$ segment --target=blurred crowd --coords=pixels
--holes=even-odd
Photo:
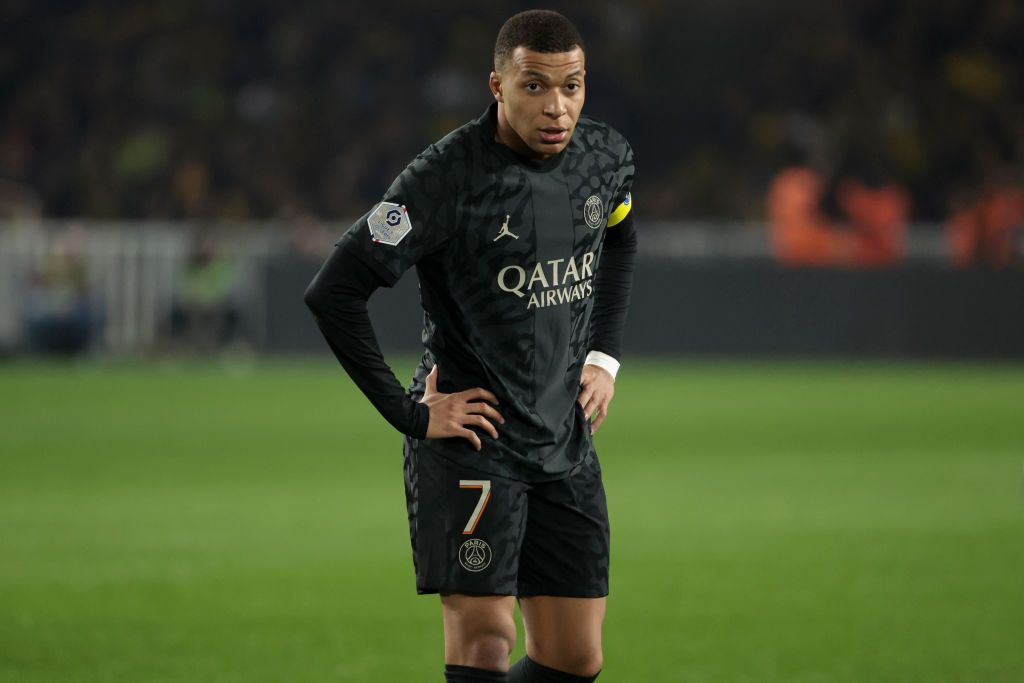
[[[15,286],[19,291],[14,329],[0,336],[0,358],[13,351],[55,356],[72,356],[102,347],[111,340],[102,339],[108,324],[144,331],[151,316],[154,329],[138,347],[157,355],[202,355],[246,353],[253,337],[242,310],[253,297],[241,275],[241,258],[230,250],[231,236],[214,231],[190,235],[180,259],[173,251],[166,251],[153,260],[145,260],[139,252],[112,232],[96,240],[96,234],[77,222],[71,222],[45,236],[46,245],[15,268]],[[166,267],[170,272],[169,292],[160,292],[160,273],[143,273],[144,268],[159,270]],[[111,307],[119,309],[119,315],[110,321]],[[122,296],[130,290],[135,293],[129,303]]]
[[[787,263],[876,265],[899,262],[909,221],[946,226],[953,263],[1004,265],[1013,260],[1022,222],[1024,177],[1024,8],[1014,0],[867,0],[844,2],[707,3],[660,0],[585,2],[579,0],[548,3],[574,19],[588,43],[587,110],[628,133],[638,159],[637,208],[647,218],[769,219],[778,256]],[[0,11],[0,219],[23,216],[224,220],[349,218],[365,211],[408,160],[428,143],[482,111],[490,99],[486,84],[496,30],[522,3],[393,2],[384,7],[363,3],[243,3],[227,0],[43,3],[9,0]]]

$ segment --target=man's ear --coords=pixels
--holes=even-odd
[[[492,70],[489,77],[489,87],[495,99],[499,102],[503,102],[502,86],[500,74]]]

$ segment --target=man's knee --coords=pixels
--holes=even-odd
[[[571,658],[563,658],[558,664],[551,660],[540,661],[535,659],[536,654],[528,654],[513,665],[509,670],[508,679],[509,683],[591,683],[596,680],[603,664],[599,651],[595,657],[579,658],[575,660]]]
[[[595,676],[602,670],[603,664],[603,654],[599,648],[591,652],[584,654],[573,660],[569,663],[568,672],[578,676],[589,677]]]
[[[601,631],[606,602],[605,598],[570,598],[550,596],[537,596],[521,600],[521,604],[527,636],[527,652],[533,660],[550,668],[583,678],[595,676],[603,666]]]
[[[547,651],[543,648],[529,656],[536,661],[550,668],[577,676],[586,678],[596,676],[601,670],[603,666],[603,655],[601,648],[597,647],[589,647],[567,648],[561,651]]]
[[[511,599],[504,601],[464,600],[448,600],[444,602],[445,643],[446,663],[501,671],[507,669],[508,661],[515,643],[516,630]]]
[[[490,631],[483,631],[464,635],[458,648],[464,661],[450,663],[455,663],[498,671],[507,669],[509,660],[515,641],[514,625],[511,632],[505,629]]]

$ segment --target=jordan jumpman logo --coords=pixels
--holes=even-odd
[[[502,237],[509,236],[515,239],[518,239],[518,236],[513,233],[509,230],[508,225],[510,214],[507,214],[505,221],[502,225],[500,230],[498,234],[493,241],[496,241]]]

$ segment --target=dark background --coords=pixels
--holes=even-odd
[[[587,49],[587,112],[623,131],[635,150],[638,172],[633,194],[641,245],[626,353],[962,356],[1021,356],[1024,343],[1024,8],[1013,0],[697,2],[550,2],[578,25]],[[247,2],[186,0],[63,2],[5,1],[0,14],[0,350],[162,354],[190,350],[205,354],[238,345],[261,352],[327,352],[300,297],[341,230],[368,209],[415,153],[481,112],[491,100],[487,84],[495,35],[507,17],[532,5],[510,2]],[[385,349],[418,349],[420,316],[410,274],[396,297],[384,292],[371,304]]]
[[[486,107],[494,37],[505,18],[531,4],[462,2],[305,3],[163,0],[141,3],[5,1],[0,8],[0,192],[4,205],[29,205],[48,217],[251,219],[271,219],[306,213],[330,220],[360,215],[416,152]],[[643,218],[760,218],[767,184],[782,167],[795,163],[812,165],[830,182],[851,173],[869,183],[896,182],[910,190],[913,220],[942,222],[955,202],[967,201],[992,183],[1020,180],[1024,134],[1024,10],[1014,0],[920,0],[717,2],[551,2],[579,26],[587,46],[587,113],[607,120],[630,138],[638,158],[637,210]]]

